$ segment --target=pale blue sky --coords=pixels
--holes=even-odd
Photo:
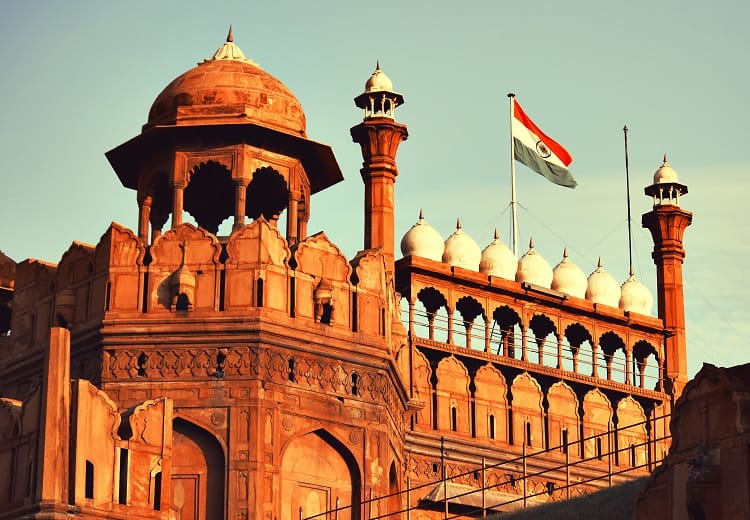
[[[453,231],[456,217],[483,248],[491,239],[494,226],[509,242],[509,161],[507,92],[514,91],[530,116],[573,154],[572,172],[580,185],[574,190],[558,187],[519,165],[518,173],[521,243],[533,236],[538,250],[555,266],[567,244],[573,260],[589,274],[601,255],[605,266],[620,282],[627,277],[627,236],[622,126],[628,124],[636,273],[651,289],[655,283],[650,237],[640,227],[640,215],[651,208],[643,192],[665,152],[690,192],[681,203],[695,215],[686,235],[686,296],[690,374],[694,374],[703,361],[726,366],[750,361],[750,301],[743,274],[750,251],[744,208],[749,192],[748,111],[750,3],[745,0],[694,1],[444,2],[440,1],[200,2],[179,1],[69,2],[1,2],[0,7],[0,150],[0,249],[19,262],[30,256],[56,262],[74,239],[95,244],[111,220],[136,227],[135,193],[121,188],[103,153],[138,134],[154,98],[169,81],[214,52],[233,23],[236,43],[255,61],[286,84],[301,101],[307,113],[309,138],[331,144],[347,180],[313,198],[310,233],[323,229],[351,257],[362,245],[362,194],[359,151],[348,132],[362,117],[352,102],[378,61],[407,101],[396,116],[409,127],[410,136],[398,153],[399,175],[396,187],[397,235],[401,237],[424,207],[426,218],[445,238]]]

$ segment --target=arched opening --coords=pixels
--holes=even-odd
[[[496,354],[512,358],[520,357],[520,346],[521,342],[520,325],[520,317],[514,310],[506,306],[502,306],[495,309],[492,315],[494,322],[491,333],[494,339],[496,325],[499,329],[500,339],[496,352]]]
[[[468,348],[477,348],[480,350],[484,350],[484,334],[483,319],[480,323],[481,329],[475,330],[476,319],[484,314],[484,310],[481,304],[476,300],[469,296],[463,296],[456,302],[456,308],[460,313],[462,321],[462,327],[458,329],[459,335],[464,335],[464,346]],[[477,340],[473,346],[472,342],[472,335]]]
[[[94,499],[94,466],[92,462],[86,459],[85,464],[85,476],[84,497],[88,499]]]
[[[184,191],[184,208],[195,220],[199,226],[214,234],[218,232],[219,225],[227,218],[234,214],[235,186],[230,171],[223,165],[215,161],[210,160],[197,166],[192,170],[189,182]]]
[[[295,438],[288,444],[282,456],[281,471],[281,520],[290,520],[299,518],[301,510],[302,518],[324,513],[338,507],[337,518],[343,520],[360,519],[361,483],[360,471],[352,455],[345,446],[329,433],[321,429]]]
[[[533,341],[529,349],[536,350],[535,357],[532,352],[528,355],[529,359],[536,359],[540,365],[547,365],[553,367],[557,367],[557,342],[554,334],[556,330],[555,326],[551,319],[541,314],[535,314],[529,322],[530,337]]]
[[[152,235],[160,233],[162,229],[173,209],[173,191],[168,180],[167,172],[159,171],[152,176],[149,182],[148,192],[152,198],[149,221],[151,225]]]
[[[128,492],[129,470],[129,451],[124,448],[120,448],[119,464],[118,487],[118,503],[125,505],[128,503]]]
[[[424,305],[428,326],[428,337],[432,340],[436,340],[436,328],[445,331],[437,341],[447,341],[447,300],[439,291],[432,287],[428,287],[420,290],[417,296],[418,300]]]
[[[171,498],[170,513],[183,520],[205,520],[224,517],[225,489],[225,464],[223,449],[213,435],[190,422],[177,418],[173,424],[173,439],[171,481]]]
[[[633,347],[633,356],[637,370],[637,383],[641,388],[658,389],[659,383],[659,373],[657,355],[656,349],[649,343],[645,341],[638,341]],[[636,384],[635,373],[634,374],[634,384]]]
[[[263,307],[264,297],[264,280],[261,278],[259,278],[256,283],[256,307]]]
[[[604,362],[604,371],[600,370],[598,374],[600,378],[605,378],[609,380],[616,380],[622,382],[626,382],[625,367],[624,361],[621,363],[622,357],[616,357],[615,355],[618,351],[624,353],[625,345],[624,341],[616,334],[612,332],[606,332],[601,337],[599,341],[599,349]]]
[[[592,338],[590,332],[584,327],[577,323],[569,325],[565,330],[565,339],[567,343],[567,348],[563,355],[563,368],[573,372],[591,374],[591,359],[585,360],[581,363],[579,356],[582,344],[587,341],[591,345]],[[589,370],[581,369],[580,364],[583,364],[589,367]]]
[[[152,505],[153,509],[158,511],[161,510],[162,490],[162,472],[159,470],[154,473],[152,482],[153,486],[152,491],[151,489]],[[197,516],[187,518],[198,518]]]
[[[289,205],[289,191],[286,180],[280,173],[271,167],[261,167],[254,172],[252,181],[248,185],[246,193],[246,216],[255,220],[262,215],[268,222],[275,222],[283,210]]]
[[[186,293],[180,293],[177,297],[175,304],[175,310],[178,311],[185,312],[189,310],[189,306],[190,304],[189,299]]]
[[[391,463],[389,474],[389,489],[388,508],[388,512],[391,516],[401,511],[401,498],[399,492],[399,481],[395,461]]]
[[[355,396],[359,395],[359,377],[357,373],[356,372],[352,372],[351,377],[351,393],[354,397]]]

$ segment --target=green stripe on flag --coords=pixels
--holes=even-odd
[[[529,148],[521,141],[514,136],[514,153],[515,159],[546,178],[553,183],[566,187],[575,188],[577,183],[570,173],[568,169],[551,163],[540,157],[536,151]]]

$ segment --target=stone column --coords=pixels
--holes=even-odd
[[[37,495],[35,499],[41,502],[42,517],[49,519],[66,519],[70,463],[69,459],[70,437],[70,335],[67,329],[53,326],[50,330],[49,347],[45,354],[42,385],[41,414],[41,428],[39,433],[37,458],[38,468],[36,477],[37,483]]]
[[[139,212],[138,235],[141,240],[146,244],[148,241],[149,224],[151,212],[151,207],[153,200],[151,196],[147,196],[139,203]]]
[[[246,214],[246,196],[247,180],[243,179],[235,179],[235,211],[233,229],[234,231],[244,226]]]
[[[172,227],[173,229],[182,224],[183,203],[183,199],[184,189],[186,185],[185,181],[180,181],[182,182],[175,183],[174,188],[173,208],[172,217]]]

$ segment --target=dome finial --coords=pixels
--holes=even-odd
[[[668,164],[667,156],[666,152],[663,157],[663,164],[666,165]]]
[[[531,237],[529,243],[529,249],[533,249],[534,248],[534,244],[533,237]]]
[[[497,228],[495,228],[494,233],[494,239],[497,240],[499,239],[499,234]]]
[[[376,60],[376,71],[377,71],[381,70],[379,64],[379,60]]]
[[[632,264],[630,266],[629,272],[629,276],[632,277],[634,276],[634,268]]]
[[[420,220],[424,220],[423,210],[424,209],[420,208],[419,215],[418,219]]]
[[[226,42],[229,43],[233,42],[233,35],[232,26],[230,25],[227,37]]]
[[[460,230],[462,228],[460,220],[460,218],[457,218],[456,227],[457,230]]]
[[[596,267],[601,268],[602,268],[603,264],[602,263],[602,259],[603,258],[599,257],[598,262],[598,266]]]
[[[567,246],[564,247],[563,258],[568,258]]]

